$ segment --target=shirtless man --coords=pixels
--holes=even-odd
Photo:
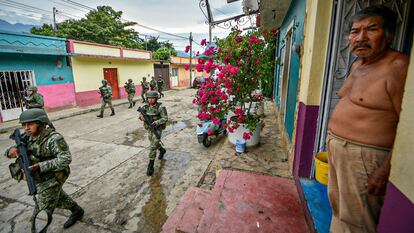
[[[396,26],[397,15],[392,11],[384,6],[370,6],[355,14],[352,18],[349,39],[352,54],[358,58],[353,64],[347,79],[338,93],[340,100],[333,112],[328,127],[329,131],[327,141],[330,168],[329,173],[328,193],[333,213],[330,232],[341,233],[376,232],[386,186],[390,170],[391,153],[397,129],[409,59],[404,55],[390,48]]]

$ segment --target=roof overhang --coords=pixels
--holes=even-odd
[[[260,3],[259,13],[260,12],[261,23],[264,28],[269,31],[277,30],[282,24],[285,18],[290,6],[292,1],[290,0],[261,0]]]

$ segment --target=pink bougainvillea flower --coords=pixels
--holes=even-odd
[[[190,50],[190,45],[187,45],[185,48],[185,52],[188,53]]]
[[[197,60],[198,64],[204,64],[205,62],[205,60],[201,58],[198,58]]]
[[[232,67],[232,65],[231,64],[227,64],[226,67],[225,67],[227,72],[231,73]]]
[[[202,72],[204,68],[204,65],[199,63],[199,64],[196,65],[196,68],[197,72]]]
[[[203,46],[206,46],[207,42],[206,39],[202,39],[200,44]]]
[[[207,135],[212,135],[213,133],[213,132],[210,128],[207,133],[209,134]]]
[[[233,133],[235,131],[231,128],[229,128],[227,129],[229,133]]]
[[[238,37],[234,37],[236,38],[234,39],[236,43],[240,43],[243,39],[244,38],[240,36],[236,36]]]
[[[243,115],[244,113],[245,112],[241,109],[235,109],[235,114],[238,115]]]
[[[190,65],[189,64],[185,64],[185,69],[187,72],[190,68]]]
[[[244,123],[245,117],[246,116],[241,115],[237,117],[237,122],[240,123]]]
[[[259,39],[254,35],[252,36],[251,37],[249,41],[250,46],[251,45],[259,42]]]
[[[243,134],[243,138],[244,140],[248,140],[252,137],[246,132],[244,132]]]
[[[207,56],[209,56],[213,54],[214,52],[214,47],[212,47],[208,48],[207,50],[205,50],[204,54]]]
[[[232,67],[230,71],[231,74],[236,75],[238,71],[238,67]]]
[[[217,118],[213,118],[212,120],[213,124],[218,125],[222,124],[221,123],[221,121]]]
[[[197,100],[195,99],[193,99],[192,103],[195,104],[197,103]]]

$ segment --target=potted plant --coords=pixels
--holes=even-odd
[[[216,46],[208,45],[204,39],[201,44],[205,46],[204,59],[198,59],[196,67],[197,71],[205,71],[212,74],[210,77],[206,78],[207,83],[202,85],[195,98],[193,103],[199,106],[200,111],[198,116],[200,120],[211,120],[217,124],[224,124],[229,134],[229,141],[235,145],[237,139],[245,139],[247,147],[259,144],[261,115],[257,114],[256,110],[260,104],[254,104],[263,100],[262,91],[258,91],[261,87],[263,72],[264,61],[263,52],[266,48],[266,43],[262,38],[261,31],[255,30],[244,33],[234,27],[228,36],[224,39],[216,41]],[[219,120],[227,116],[227,123]]]

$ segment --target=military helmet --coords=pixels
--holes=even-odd
[[[104,80],[101,81],[103,85],[104,84],[108,84],[108,81],[104,79]]]
[[[145,81],[146,79],[146,77],[141,78]]]
[[[34,109],[29,109],[25,111],[22,113],[21,114],[19,118],[19,123],[26,123],[30,122],[39,121],[45,124],[47,124],[50,122],[45,111],[42,109],[36,108],[32,108]]]
[[[149,98],[157,98],[158,100],[158,92],[156,91],[149,91],[148,93],[147,91],[146,97]]]
[[[128,82],[132,82],[133,80],[132,79],[128,79]]]
[[[30,86],[26,89],[29,91],[38,91],[38,88],[35,86]]]

